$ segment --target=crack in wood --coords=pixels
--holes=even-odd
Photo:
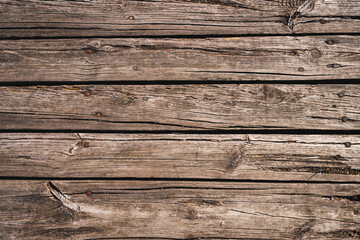
[[[349,239],[360,239],[360,229],[353,229],[355,230],[347,229],[339,229],[341,230],[326,232],[318,232],[318,234],[331,238]]]
[[[360,195],[354,195],[350,196],[321,196],[321,198],[323,198],[336,201],[343,200],[345,200],[353,202],[360,202]]]
[[[59,188],[57,188],[50,180],[47,184],[47,187],[48,189],[55,199],[56,199],[64,206],[76,212],[79,212],[80,210],[80,206],[79,206],[75,203],[72,201],[61,192]]]
[[[231,7],[241,9],[245,9],[257,11],[265,11],[263,10],[249,6],[246,5],[234,0],[171,0],[174,2],[196,3],[201,4],[205,4],[216,5],[220,6]],[[155,2],[155,1],[150,0],[146,0],[146,2]],[[140,1],[138,0],[130,0],[133,1]],[[141,0],[141,2],[145,2],[144,0]]]
[[[50,181],[47,184],[47,188],[53,197],[57,200],[65,207],[75,212],[88,214],[101,217],[106,219],[112,217],[117,214],[111,209],[107,209],[99,207],[86,204],[78,204],[71,200],[71,199],[61,192],[61,190]]]
[[[292,30],[293,30],[295,25],[298,18],[299,17],[306,12],[309,12],[313,10],[314,9],[315,1],[317,0],[282,0],[283,4],[288,6],[292,9],[293,9],[290,14],[286,17],[287,19],[287,25],[291,31]]]
[[[349,166],[345,164],[344,163],[344,167],[302,167],[304,166],[296,167],[275,167],[267,168],[270,170],[280,172],[290,172],[294,171],[299,172],[321,173],[326,174],[334,174],[353,175],[360,175],[360,170],[358,169],[353,169]]]

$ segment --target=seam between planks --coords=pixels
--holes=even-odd
[[[125,177],[24,177],[4,176],[0,176],[0,180],[12,180],[41,181],[102,181],[133,181],[156,182],[216,182],[239,183],[288,183],[311,184],[360,184],[360,182],[352,181],[324,181],[302,180],[265,180],[243,179],[225,179],[203,178],[147,178]]]

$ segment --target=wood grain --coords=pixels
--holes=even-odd
[[[264,183],[173,182],[111,181],[54,181],[48,183],[44,181],[16,181],[0,180],[0,236],[4,239],[150,239],[196,239],[200,238],[223,239],[359,239],[359,184],[300,184]]]
[[[359,85],[289,85],[283,84],[275,85],[232,84],[228,85],[93,85],[6,87],[0,87],[0,125],[2,130],[96,130],[100,131],[109,130],[134,130],[139,131],[162,130],[228,130],[251,129],[313,129],[356,130],[360,129],[360,104]]]
[[[6,40],[0,41],[0,82],[37,81],[124,81],[199,80],[215,80],[219,81],[236,80],[301,80],[360,79],[360,36],[355,36],[335,35],[337,36],[300,36],[223,38],[169,39],[138,38],[124,39],[86,39]]]
[[[80,1],[54,1],[32,0],[19,1],[13,0],[0,0],[0,37],[59,37],[74,36],[78,37],[91,36],[128,36],[195,35],[238,34],[279,34],[302,33],[358,33],[360,29],[360,3],[356,0],[276,0],[272,1],[260,0],[244,0],[240,1],[230,0],[140,0],[120,0],[112,1],[102,0]]]
[[[181,134],[119,134],[51,133],[1,133],[0,138],[0,173],[1,177],[90,178],[178,178],[263,180],[310,181],[351,181],[356,182],[360,180],[360,137],[356,135],[260,135],[253,134],[245,135],[215,135],[201,134],[197,135]]]

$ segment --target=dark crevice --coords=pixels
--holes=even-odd
[[[9,176],[0,176],[0,180],[9,180],[44,181],[105,181],[109,180],[114,181],[137,181],[160,182],[213,182],[246,183],[288,183],[321,184],[360,184],[360,182],[356,181],[323,181],[301,180],[265,180],[243,179],[228,179],[194,178],[147,178],[125,177],[65,177],[35,177],[29,176],[25,177]]]
[[[151,39],[164,38],[191,39],[196,38],[200,39],[213,38],[241,37],[270,37],[293,36],[324,36],[339,35],[360,36],[360,32],[340,32],[318,33],[288,33],[280,34],[276,33],[276,34],[271,33],[265,34],[217,34],[195,35],[183,35],[180,30],[178,35],[143,35],[139,36],[137,35],[133,36],[129,35],[126,36],[122,35],[113,36],[103,35],[99,35],[77,36],[43,36],[21,37],[12,36],[6,37],[0,37],[0,40],[21,40],[52,39],[80,39],[99,38],[108,39],[115,38],[153,38]],[[3,29],[5,28],[0,28],[0,30]]]
[[[358,169],[353,169],[349,166],[345,165],[343,165],[339,167],[333,167],[329,166],[325,167],[316,167],[312,166],[300,167],[274,167],[268,169],[270,170],[280,172],[309,172],[314,173],[333,174],[353,175],[360,175],[360,170]]]
[[[334,130],[300,129],[252,129],[244,128],[246,129],[234,130],[116,130],[100,129],[96,130],[84,129],[0,129],[0,133],[110,133],[119,134],[123,133],[130,134],[171,134],[175,133],[182,134],[278,134],[283,135],[281,134],[306,135],[360,135],[360,129],[352,130]]]
[[[320,196],[323,198],[336,201],[341,200],[347,200],[353,202],[360,202],[360,195],[352,195],[350,196]]]
[[[262,238],[238,238],[214,237],[208,237],[190,238],[175,238],[157,237],[110,237],[108,238],[93,238],[83,239],[86,240],[121,240],[140,239],[148,239],[167,240],[204,240],[208,239],[211,240],[216,239],[225,240],[229,239],[238,240],[265,240]]]
[[[278,80],[273,80],[210,80],[160,80],[154,81],[150,80],[138,81],[117,81],[119,80],[111,81],[15,81],[17,82],[9,81],[4,81],[0,82],[0,86],[43,86],[41,85],[48,86],[79,85],[205,85],[209,84],[213,85],[216,84],[220,85],[241,84],[281,84],[300,85],[335,84],[360,84],[360,79],[339,79],[317,80]]]

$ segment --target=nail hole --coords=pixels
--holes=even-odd
[[[342,67],[342,65],[335,63],[333,64],[328,64],[327,67],[330,68],[338,68]]]
[[[98,113],[97,111],[96,116],[101,117],[102,115],[99,111]]]
[[[345,146],[349,148],[350,146],[351,148],[351,143],[350,142],[346,142],[345,145]]]
[[[88,142],[84,142],[83,145],[83,147],[88,148],[86,147],[90,147],[90,143]]]

